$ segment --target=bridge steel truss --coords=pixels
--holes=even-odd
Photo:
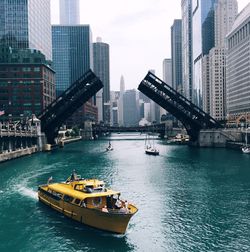
[[[222,128],[223,126],[217,121],[185,97],[179,93],[171,87],[165,83],[152,73],[150,71],[139,85],[138,89],[147,96],[182,122],[188,133],[192,142],[198,141],[199,131],[203,129]]]
[[[66,90],[53,102],[42,111],[38,116],[41,121],[41,131],[45,133],[48,143],[53,144],[55,143],[55,139],[58,134],[59,129],[66,120],[80,107],[101,89],[103,85],[100,79],[90,70],[86,72]]]

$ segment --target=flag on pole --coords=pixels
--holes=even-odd
[[[0,116],[4,115],[5,113],[5,111],[4,110],[0,110]]]

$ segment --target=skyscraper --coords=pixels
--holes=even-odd
[[[123,114],[124,114],[123,96],[125,92],[125,85],[124,76],[122,75],[120,79],[120,94],[118,102],[118,122],[121,127],[124,123],[124,118]]]
[[[172,87],[172,60],[170,59],[164,59],[163,62],[163,80],[164,82]],[[162,116],[167,114],[168,112],[164,109],[161,107],[160,108],[160,118],[162,118]]]
[[[40,50],[45,56],[47,60],[51,60],[52,58],[51,30],[50,15],[50,0],[20,0],[16,1],[2,0],[0,2],[0,11],[1,15],[0,20],[0,43],[13,48],[23,49],[27,48],[36,49]]]
[[[173,24],[171,28],[171,49],[172,69],[172,82],[173,88],[180,92],[182,92],[183,88],[182,83],[182,22],[180,19],[176,19]]]
[[[57,96],[67,89],[70,85],[84,74],[88,70],[93,67],[93,56],[92,37],[91,30],[89,25],[77,25],[73,26],[65,25],[52,25],[52,30],[53,60],[54,68],[56,72],[56,86]]]
[[[164,82],[172,87],[172,60],[170,59],[164,59],[163,62],[163,80]]]
[[[110,92],[111,106],[111,124],[112,126],[116,126],[120,125],[118,123],[118,106],[119,94],[120,96],[119,91],[112,91]]]
[[[124,126],[130,127],[131,126],[138,126],[139,120],[139,98],[137,90],[133,90],[135,89],[131,90],[126,90],[123,96],[123,102],[124,116],[123,114],[124,122]]]
[[[227,111],[228,119],[235,120],[241,116],[248,117],[248,124],[250,117],[250,88],[249,84],[250,68],[250,42],[250,2],[239,14],[236,19],[234,23],[232,28],[227,37],[228,50],[227,51],[227,84],[226,88],[227,92]]]
[[[207,0],[205,1],[201,0],[192,1],[192,11],[193,15],[192,22],[192,29],[193,53],[193,86],[192,99],[194,103],[200,107],[202,107],[202,92],[203,88],[202,83],[202,57],[208,54],[211,48],[213,48],[215,44],[214,41],[215,34],[214,29],[214,10],[215,4],[218,0]]]
[[[80,25],[79,1],[73,0],[60,0],[60,17],[61,25],[56,25],[52,26],[53,57],[53,61],[56,72],[56,84],[57,96],[67,89],[73,82],[79,78],[88,70],[93,68],[93,54],[92,33],[89,25]],[[93,97],[75,112],[67,124],[76,124],[81,125],[87,120],[96,121],[98,120],[97,115],[98,115],[97,108],[95,105],[95,97]]]
[[[215,46],[218,47],[226,47],[226,37],[227,35],[231,30],[235,20],[238,13],[238,4],[237,0],[218,0],[218,2],[215,7]]]
[[[226,42],[226,36],[231,29],[235,19],[238,11],[238,7],[237,0],[219,0],[215,6],[214,20],[215,40],[215,46],[210,50],[208,55],[204,56],[203,57],[203,109],[207,112],[213,117],[218,120],[224,120],[226,116]]]
[[[183,89],[183,93],[186,97],[192,101],[193,73],[193,63],[192,42],[193,44],[192,37],[192,0],[182,0],[181,4],[182,12],[182,77]]]
[[[98,120],[100,121],[104,121],[105,125],[110,123],[110,78],[109,57],[109,45],[101,41],[101,38],[98,38],[96,43],[93,43],[93,48],[94,66],[94,70],[95,74],[99,77],[102,82],[104,86],[103,89],[98,92],[96,97],[98,109]]]
[[[125,76],[121,75],[120,82],[120,93],[124,94],[125,90],[125,84],[124,77]]]
[[[80,24],[80,16],[79,14],[80,4],[79,0],[60,0],[60,24],[63,25],[76,25]]]

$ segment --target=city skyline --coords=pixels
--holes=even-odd
[[[99,0],[95,0],[88,2],[81,0],[80,3],[81,15],[80,20],[81,24],[89,24],[91,28],[93,36],[93,42],[95,42],[97,37],[102,37],[104,41],[110,45],[110,82],[111,90],[119,90],[120,80],[120,75],[124,76],[126,88],[129,89],[137,88],[140,82],[145,76],[149,69],[154,69],[158,77],[162,78],[162,63],[165,58],[171,58],[171,32],[170,28],[173,23],[174,19],[181,18],[181,0],[171,2],[171,6],[163,0],[158,0],[156,4],[154,0],[137,0],[136,2],[131,0],[121,1],[117,5],[117,1],[112,0],[105,2]],[[58,6],[59,0],[51,0],[52,7],[52,24],[59,24],[59,8]],[[249,0],[238,0],[240,12],[247,4]]]

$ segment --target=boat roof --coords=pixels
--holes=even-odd
[[[93,179],[89,179],[91,180],[86,180],[74,181],[67,183],[66,182],[49,184],[48,188],[56,192],[70,196],[75,198],[82,199],[80,200],[87,198],[99,197],[112,195],[116,195],[120,194],[120,192],[109,189],[105,189],[105,191],[94,191],[90,193],[74,189],[76,185],[90,186],[93,186],[94,188],[98,188],[98,186],[104,185],[104,182],[99,180]]]

